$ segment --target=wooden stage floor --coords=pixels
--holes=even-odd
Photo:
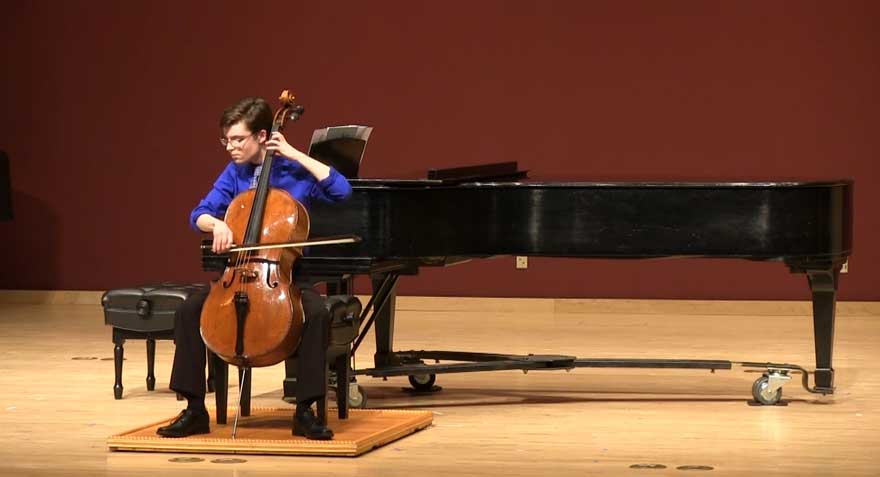
[[[123,400],[113,400],[113,345],[98,302],[99,294],[49,294],[34,305],[36,295],[0,292],[0,406],[0,475],[137,475],[320,476],[503,475],[507,476],[630,475],[880,475],[880,306],[876,303],[840,303],[835,344],[836,394],[825,398],[805,392],[795,381],[784,386],[787,407],[751,407],[746,404],[756,374],[741,371],[576,369],[572,371],[475,373],[439,376],[440,394],[414,396],[401,391],[407,380],[361,378],[371,407],[389,409],[426,409],[434,412],[434,426],[357,458],[195,455],[203,461],[182,463],[170,459],[192,455],[107,451],[106,437],[174,414],[182,406],[167,389],[173,345],[161,340],[157,347],[157,391],[145,390],[145,348],[142,341],[127,342]],[[397,349],[441,349],[514,353],[561,354],[601,358],[677,358],[788,362],[814,368],[811,313],[806,302],[728,302],[414,298],[398,298]],[[254,406],[280,407],[282,366],[254,371]],[[372,348],[366,340],[356,365],[371,366]],[[683,471],[679,466],[707,466],[713,470]],[[244,460],[237,463],[211,462],[229,456]],[[631,468],[640,465],[664,465],[665,469]]]

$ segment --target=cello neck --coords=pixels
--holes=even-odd
[[[269,181],[271,174],[274,153],[267,150],[262,163],[262,168],[252,204],[246,229],[243,245],[251,245],[259,243],[261,237],[262,225],[269,189]],[[276,132],[280,132],[283,128],[286,120],[297,120],[304,111],[303,107],[294,103],[294,96],[285,89],[279,98],[283,105],[275,113],[269,138]]]
[[[260,238],[260,232],[262,227],[263,211],[264,211],[269,188],[269,182],[274,156],[271,151],[267,151],[262,162],[262,167],[255,193],[243,244],[250,245],[258,243]],[[273,126],[272,131],[273,133],[278,131],[277,126]]]

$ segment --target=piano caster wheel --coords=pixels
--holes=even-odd
[[[353,408],[357,408],[361,409],[366,408],[367,403],[367,399],[366,394],[363,388],[359,385],[355,383],[350,383],[349,388],[348,399],[348,403],[349,407]]]
[[[409,381],[414,390],[421,392],[429,392],[434,390],[434,384],[436,380],[436,374],[423,374],[419,375],[409,375]]]
[[[782,385],[791,378],[785,373],[775,372],[771,371],[755,381],[752,387],[752,395],[757,402],[763,405],[775,405],[781,400],[782,392]]]

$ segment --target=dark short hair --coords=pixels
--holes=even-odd
[[[268,134],[272,130],[273,116],[272,111],[269,105],[263,98],[255,97],[248,97],[241,100],[225,109],[220,119],[220,127],[222,132],[242,120],[245,125],[251,132],[255,133],[261,130],[266,130]]]

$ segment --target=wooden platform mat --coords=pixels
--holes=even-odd
[[[334,439],[329,441],[315,441],[291,435],[292,408],[253,408],[251,416],[240,418],[235,439],[231,438],[235,409],[229,409],[229,422],[225,425],[211,424],[211,433],[181,438],[164,438],[155,434],[157,428],[168,423],[169,419],[136,428],[108,438],[108,445],[111,450],[124,451],[255,454],[345,456],[356,456],[425,428],[432,423],[433,414],[429,411],[350,409],[348,420],[338,420],[334,409],[328,412],[329,426],[334,432]]]

